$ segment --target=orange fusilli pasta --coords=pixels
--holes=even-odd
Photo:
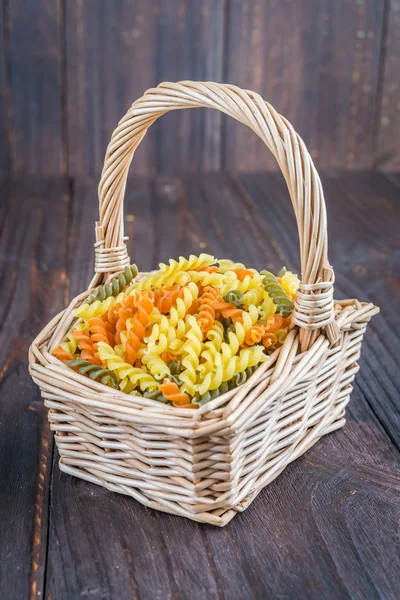
[[[254,273],[250,270],[249,269],[237,268],[239,269],[234,269],[234,273],[235,272],[238,279],[241,283],[245,278],[247,276],[248,276],[252,278],[254,277]]]
[[[101,365],[101,361],[96,354],[97,352],[97,346],[91,337],[90,331],[87,329],[82,330],[75,330],[73,333],[78,344],[78,347],[81,351],[81,359],[89,361],[95,365]]]
[[[102,341],[114,347],[114,327],[109,323],[105,321],[103,317],[94,317],[89,319],[89,329],[91,334],[91,338],[94,342],[98,342]]]
[[[93,378],[99,369],[109,369],[113,377],[106,381],[124,392],[165,402],[177,407],[197,407],[242,384],[270,353],[283,344],[290,327],[293,302],[298,285],[298,278],[287,271],[278,279],[269,272],[261,272],[229,260],[216,261],[211,255],[201,255],[187,260],[181,257],[136,280],[132,276],[130,285],[121,290],[115,282],[97,289],[92,302],[78,307],[73,315],[79,319],[62,344],[52,352],[61,361]]]
[[[234,324],[235,323],[241,320],[243,311],[232,304],[224,301],[221,297],[218,297],[217,300],[212,303],[213,310],[219,311],[224,318],[230,318]]]
[[[206,334],[212,327],[214,323],[215,317],[215,310],[213,307],[213,303],[216,301],[218,294],[217,290],[213,287],[209,286],[206,286],[201,296],[199,303],[199,310],[198,314],[197,319],[201,327],[203,333]]]
[[[190,404],[191,400],[188,394],[181,392],[177,384],[168,380],[169,379],[164,379],[164,382],[158,386],[158,388],[166,399],[171,401],[175,407],[196,408],[196,405]]]
[[[70,361],[74,359],[74,357],[71,353],[67,351],[62,348],[62,345],[57,346],[54,350],[53,348],[52,354],[57,357],[60,361],[66,364]]]

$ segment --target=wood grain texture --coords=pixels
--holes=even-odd
[[[375,162],[378,167],[386,171],[400,170],[400,146],[399,142],[400,120],[400,82],[399,78],[400,66],[400,0],[391,0],[387,15],[386,34],[382,51],[384,58],[381,75],[382,79],[382,85],[380,103],[380,110],[378,126],[378,140]]]
[[[269,0],[234,0],[229,4],[226,66],[225,79],[239,86],[256,91],[290,121],[304,140],[318,168],[369,168],[373,161],[373,134],[376,109],[382,29],[385,5],[381,0],[350,1],[306,0],[291,1]],[[276,170],[275,160],[265,150],[261,141],[250,132],[227,120],[223,167],[234,170],[245,171]]]
[[[345,428],[323,439],[264,490],[246,512],[238,516],[222,531],[169,515],[150,511],[132,500],[59,473],[56,455],[52,482],[46,595],[57,600],[72,597],[161,599],[168,598],[316,598],[396,599],[399,561],[396,531],[399,516],[400,460],[392,436],[389,405],[396,409],[395,375],[389,354],[397,348],[391,329],[390,310],[383,311],[381,325],[368,329],[364,352]],[[144,270],[155,266],[161,260],[192,252],[207,251],[240,259],[259,268],[266,266],[275,270],[283,264],[295,267],[299,264],[294,218],[283,177],[273,174],[236,177],[215,175],[184,178],[162,177],[151,181],[135,178],[129,182],[125,212],[132,256]],[[331,176],[324,178],[330,215],[331,259],[336,269],[340,295],[356,296],[382,304],[392,275],[385,275],[391,260],[370,252],[365,255],[365,272],[355,268],[368,245],[390,255],[395,228],[391,209],[397,189],[382,176],[356,175],[339,181]],[[92,251],[96,185],[94,181],[76,183],[73,195],[69,260],[71,268],[70,294],[78,292],[91,276],[91,264],[84,258],[84,277],[79,271],[80,261]],[[388,210],[380,210],[377,219],[369,217],[375,196],[386,200]],[[378,386],[383,380],[382,367],[389,381],[380,398]],[[376,365],[376,352],[383,352],[382,364]],[[359,221],[354,225],[354,210],[359,211]]]
[[[0,366],[0,583],[1,598],[38,598],[43,594],[47,544],[48,500],[52,450],[52,439],[47,422],[47,417],[39,392],[33,383],[27,369],[27,353],[29,344],[55,312],[59,311],[65,301],[64,295],[67,207],[64,184],[59,181],[42,183],[28,180],[0,187],[1,226],[0,251],[0,279],[1,283],[0,306],[1,329]]]
[[[9,133],[7,119],[7,94],[9,86],[5,84],[7,79],[6,72],[7,68],[6,61],[6,45],[7,29],[6,25],[7,19],[6,11],[4,3],[0,3],[0,177],[7,175],[10,170],[9,139]]]
[[[400,448],[400,399],[399,395],[400,383],[397,357],[400,351],[400,323],[396,312],[400,301],[400,283],[398,275],[400,256],[398,241],[398,224],[400,217],[399,189],[382,175],[369,173],[343,173],[339,178],[333,174],[323,176],[323,183],[328,209],[329,259],[335,270],[335,297],[340,298],[355,297],[363,301],[370,301],[381,308],[381,314],[372,320],[363,344],[364,370],[361,384],[366,399],[376,413],[392,441]],[[287,223],[292,221],[291,208],[283,179],[280,175],[272,174],[267,177],[263,175],[241,176],[241,182],[251,197],[258,201],[257,208],[278,227],[287,254],[288,266],[298,268],[298,245],[296,236],[291,236]],[[273,202],[271,195],[271,181],[278,181],[280,198],[287,201]],[[260,220],[253,214],[252,222]]]
[[[224,28],[224,9],[225,1],[207,0],[200,2],[193,0],[174,0],[170,2],[159,2],[160,8],[157,30],[157,52],[156,83],[164,81],[195,80],[221,82],[223,73]],[[222,115],[217,111],[196,110],[171,112],[156,124],[156,173],[169,176],[184,172],[216,171],[220,169],[221,153],[221,125]]]
[[[149,3],[138,0],[38,0],[32,3],[21,0],[0,0],[0,173],[47,175],[99,176],[111,133],[132,102],[147,89],[165,80],[177,81],[186,79],[224,81],[257,91],[291,121],[305,140],[319,168],[368,168],[377,166],[387,171],[400,168],[398,133],[400,122],[398,70],[400,58],[400,0],[296,0],[155,0]],[[214,111],[196,111],[172,112],[154,125],[137,153],[132,173],[144,175],[162,174],[167,176],[185,173],[228,169],[244,172],[276,169],[275,161],[252,134]]]
[[[400,376],[398,365],[400,326],[397,311],[400,301],[400,282],[399,273],[400,255],[398,239],[398,224],[400,217],[400,190],[382,176],[369,174],[351,176],[345,175],[339,179],[332,178],[324,183],[328,193],[332,193],[332,197],[342,196],[348,217],[347,226],[340,231],[340,244],[337,248],[337,257],[332,257],[339,265],[336,277],[341,290],[345,296],[353,289],[357,288],[358,297],[365,296],[381,307],[381,314],[371,323],[370,334],[366,339],[363,348],[365,364],[364,377],[359,384],[364,386],[362,391],[392,440],[400,450]],[[351,246],[348,242],[350,231],[355,231],[356,237],[364,242]],[[335,220],[334,214],[331,221]]]
[[[400,173],[386,173],[385,176],[386,179],[392,183],[395,187],[400,188]]]
[[[10,65],[10,101],[11,105],[10,142],[11,160],[13,174],[21,175],[52,176],[65,174],[65,158],[63,154],[61,76],[60,3],[53,0],[37,0],[33,3],[22,0],[14,0],[7,4],[9,12],[9,55],[7,59]]]
[[[222,72],[222,52],[223,2],[208,1],[200,2],[180,0],[147,2],[120,0],[109,2],[94,0],[72,0],[66,3],[66,38],[68,147],[69,171],[71,175],[98,175],[102,168],[106,149],[112,132],[133,101],[142,95],[146,90],[164,80],[197,79],[220,80]],[[180,114],[170,115],[151,129],[135,158],[132,172],[142,175],[196,169],[218,169],[220,156],[220,117],[217,113],[197,111],[196,115]]]

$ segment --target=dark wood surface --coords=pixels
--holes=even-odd
[[[161,81],[190,79],[224,81],[257,91],[281,113],[290,119],[305,141],[319,168],[370,168],[375,165],[385,170],[399,168],[400,87],[398,74],[400,67],[400,0],[185,0],[0,0],[0,173],[10,171],[15,175],[41,175],[98,176],[101,171],[106,147],[112,132],[132,102]],[[232,170],[239,172],[252,172],[277,169],[273,157],[262,151],[262,143],[250,131],[215,112],[196,110],[170,114],[154,125],[138,152],[132,173],[144,175],[175,175],[185,172]]]
[[[400,81],[398,75],[400,68],[400,0],[390,0],[390,5],[385,15],[382,54],[383,70],[381,74],[380,115],[380,120],[377,125],[378,137],[378,143],[376,155],[376,166],[382,165],[386,169],[395,171],[400,169],[400,148],[398,143],[400,127],[400,104],[399,100],[400,90]]]
[[[318,0],[299,0],[292,2],[245,0],[232,3],[228,23],[229,57],[227,79],[242,87],[256,90],[282,114],[286,116],[306,142],[312,156],[318,166],[326,168],[369,168],[374,152],[373,128],[370,123],[376,119],[376,102],[380,91],[378,85],[385,5],[381,0],[322,2]],[[230,119],[227,123],[226,150],[226,168],[253,171],[276,168],[272,155],[264,156],[263,142],[247,129],[237,127]]]
[[[5,50],[5,24],[4,11],[0,9],[0,177],[9,172],[10,165],[9,162],[10,153],[9,142],[9,133],[7,123],[8,121],[6,111],[7,102],[6,99],[6,73]]]
[[[9,159],[12,172],[39,176],[66,174],[66,160],[62,127],[63,119],[63,97],[64,89],[62,73],[62,52],[61,3],[53,0],[36,0],[30,3],[23,0],[2,1],[4,20],[4,62],[6,68],[5,85],[3,89],[6,111],[3,115],[8,134]]]
[[[103,162],[105,150],[113,130],[131,104],[149,88],[164,80],[176,81],[186,79],[221,81],[222,73],[223,25],[224,3],[207,0],[200,2],[187,2],[183,0],[168,2],[148,2],[125,0],[106,2],[96,0],[72,1],[66,3],[66,37],[68,152],[69,172],[74,175],[98,174]],[[168,115],[164,121],[150,129],[148,142],[138,151],[135,172],[146,176],[155,172],[175,174],[178,170],[218,170],[220,158],[220,130],[221,114],[214,111],[198,111],[191,117],[188,111]]]
[[[32,338],[50,318],[87,285],[92,273],[94,226],[97,207],[96,180],[16,180],[0,186],[1,257],[0,438],[0,594],[4,599],[41,598],[56,600],[81,598],[106,599],[237,599],[270,598],[395,599],[399,597],[399,551],[398,528],[400,514],[399,405],[399,326],[398,233],[400,177],[365,173],[330,173],[323,175],[329,217],[330,259],[336,270],[336,296],[373,301],[381,307],[381,314],[373,319],[367,332],[345,428],[324,438],[263,491],[251,506],[222,530],[150,510],[130,499],[61,473],[39,394],[27,371],[27,349]],[[298,243],[292,210],[281,174],[235,176],[226,174],[132,179],[128,186],[125,213],[131,256],[144,270],[171,256],[205,251],[242,260],[252,266],[279,269],[282,264],[298,269]]]

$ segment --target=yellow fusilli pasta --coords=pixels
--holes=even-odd
[[[54,349],[54,356],[66,364],[70,362],[86,376],[94,377],[99,372],[108,371],[106,381],[126,393],[179,407],[195,408],[244,382],[258,364],[266,360],[268,355],[282,344],[290,328],[293,303],[299,283],[297,276],[283,268],[277,278],[271,273],[247,268],[244,264],[225,259],[218,261],[208,253],[159,264],[160,268],[127,285],[130,274],[124,281],[117,278],[112,286],[101,288],[73,312],[78,319],[59,347]],[[117,293],[123,283],[123,291],[116,297],[107,294]]]
[[[87,321],[91,318],[101,316],[108,312],[111,307],[122,299],[124,293],[122,293],[117,297],[111,296],[102,301],[98,300],[90,304],[85,303],[78,307],[74,312],[74,316],[82,319]]]
[[[190,315],[186,317],[189,328],[186,334],[186,340],[180,352],[181,356],[181,363],[184,369],[180,375],[180,378],[183,383],[182,390],[192,395],[195,393],[195,385],[197,378],[197,371],[199,364],[199,359],[201,352],[203,335],[200,327],[195,317]]]
[[[232,271],[236,269],[246,269],[245,265],[241,263],[236,263],[229,259],[220,259],[218,260],[219,268],[221,273],[225,273],[228,271]]]
[[[78,345],[78,341],[74,335],[74,331],[82,331],[85,327],[85,323],[78,323],[74,325],[74,330],[69,331],[67,334],[66,339],[61,345],[62,349],[66,352],[71,353],[69,354],[74,355],[77,350]]]
[[[283,289],[288,294],[291,299],[295,299],[296,292],[299,287],[300,281],[297,276],[297,275],[289,271],[287,271],[282,277],[280,282]]]
[[[156,389],[158,384],[157,382],[151,374],[146,372],[141,368],[136,368],[126,362],[114,352],[113,348],[103,342],[99,342],[98,347],[98,352],[100,359],[106,363],[108,369],[116,373],[120,382],[119,385],[122,390],[125,391],[130,387],[129,391],[138,386],[143,391]],[[128,385],[130,382],[131,386]]]
[[[237,290],[244,294],[250,290],[258,288],[262,285],[262,276],[258,272],[254,272],[253,276],[246,275],[242,281],[239,280],[234,272],[235,271],[229,271],[224,274],[229,279],[226,283],[222,285],[221,291],[221,295],[224,296],[231,290]],[[252,272],[252,270],[248,270]]]
[[[159,378],[163,378],[170,374],[170,370],[168,366],[162,358],[157,354],[145,353],[142,358],[142,362],[148,369],[153,376]]]

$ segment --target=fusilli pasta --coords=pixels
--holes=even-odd
[[[282,317],[289,317],[293,310],[293,306],[291,301],[273,274],[267,271],[263,271],[262,274],[264,275],[263,282],[265,290],[273,300],[277,307],[278,312],[280,313]]]
[[[105,385],[111,386],[115,389],[119,388],[118,387],[118,382],[117,378],[113,372],[107,369],[97,366],[93,364],[89,361],[80,359],[76,359],[69,361],[68,365],[72,368],[78,369],[79,373],[83,375],[87,375],[94,380],[98,380]]]
[[[198,317],[198,321],[201,327],[202,332],[206,334],[213,326],[215,318],[215,311],[211,304],[216,300],[218,294],[216,289],[210,286],[206,286],[204,289],[200,299],[200,303]]]
[[[190,255],[189,259],[185,259],[184,257],[180,257],[178,261],[170,259],[169,264],[160,263],[158,272],[150,273],[137,282],[134,287],[139,290],[150,290],[152,287],[160,289],[164,285],[172,285],[176,283],[178,278],[180,278],[187,283],[190,279],[180,277],[185,274],[185,272],[205,266],[211,266],[215,261],[213,256],[206,254],[200,254],[198,257],[194,255]]]
[[[198,406],[202,406],[207,403],[213,400],[231,390],[245,383],[250,377],[258,367],[260,365],[254,365],[253,367],[249,367],[244,371],[240,373],[236,373],[230,381],[226,381],[221,384],[217,389],[209,390],[200,396],[193,399],[193,403],[197,404]]]
[[[53,349],[52,354],[65,364],[66,364],[70,363],[68,362],[74,359],[74,357],[69,351],[64,349],[60,344],[59,346]]]
[[[181,407],[186,407],[197,408],[197,406],[190,404],[190,397],[185,393],[180,390],[177,384],[166,379],[165,379],[163,383],[158,386],[159,390],[166,399],[171,401],[174,406]]]
[[[289,330],[292,305],[299,283],[297,276],[287,270],[281,271],[277,280],[271,273],[248,268],[243,264],[224,259],[217,261],[208,253],[159,264],[159,270],[136,279],[137,270],[134,265],[106,284],[93,291],[85,303],[75,310],[74,315],[78,320],[61,344],[53,352],[54,356],[80,373],[135,396],[147,398],[181,407],[196,408],[245,382],[259,364],[266,360],[270,353],[282,344]]]

